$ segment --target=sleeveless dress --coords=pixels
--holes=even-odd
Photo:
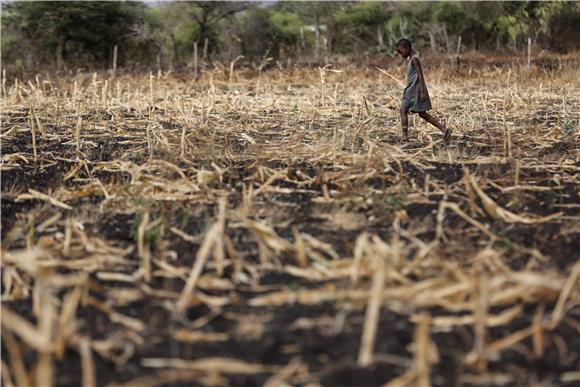
[[[402,100],[401,109],[407,112],[417,113],[420,112],[426,112],[432,108],[430,98],[426,87],[425,91],[427,94],[427,99],[421,103],[419,94],[420,86],[419,77],[412,65],[412,59],[419,56],[415,55],[408,60],[407,71],[407,85],[404,90]]]

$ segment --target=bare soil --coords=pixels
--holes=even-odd
[[[166,77],[109,79],[101,76],[79,86],[68,80],[50,82],[50,88],[11,82],[2,106],[2,307],[3,311],[2,350],[3,381],[19,382],[18,367],[25,369],[24,380],[33,386],[52,372],[45,385],[76,386],[94,377],[98,386],[246,386],[267,385],[380,386],[404,375],[411,375],[403,385],[416,385],[426,376],[433,386],[478,386],[577,385],[580,360],[580,265],[579,92],[576,74],[536,69],[532,76],[523,70],[487,66],[470,75],[464,67],[457,80],[441,69],[428,78],[436,114],[455,129],[450,144],[443,143],[440,133],[415,118],[409,145],[400,146],[397,110],[400,86],[378,72],[301,70],[267,73],[258,78],[244,78],[242,74],[208,73],[198,82]],[[384,260],[386,274],[370,366],[358,362],[376,259]],[[208,259],[182,313],[178,306],[195,259]],[[214,241],[206,258],[200,252],[221,216],[224,220],[222,254]],[[50,344],[44,350],[10,319],[15,313]],[[418,315],[429,317],[429,341],[424,343],[416,337]],[[505,91],[498,82],[509,73],[519,88]],[[217,358],[244,362],[243,366],[224,366]],[[32,121],[32,105],[42,128]],[[420,356],[422,345],[427,345],[429,356]],[[388,69],[401,78],[401,68]],[[88,342],[90,356],[80,348]]]

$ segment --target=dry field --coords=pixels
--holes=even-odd
[[[580,91],[578,67],[551,70],[479,65],[456,70],[439,67],[426,73],[435,114],[455,129],[452,140],[446,147],[439,132],[416,119],[411,119],[411,144],[401,147],[398,110],[404,68],[332,71],[316,69],[272,70],[255,74],[229,67],[208,71],[198,80],[168,75],[136,76],[80,75],[72,79],[37,78],[26,82],[2,79],[2,381],[5,386],[382,386],[482,386],[575,385],[580,379],[580,173],[579,132]]]

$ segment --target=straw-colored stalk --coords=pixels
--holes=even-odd
[[[151,121],[147,124],[146,129],[146,134],[148,150],[148,159],[150,163],[153,159],[153,145],[151,135]]]
[[[510,160],[512,157],[512,150],[513,146],[512,141],[511,129],[507,127],[505,128],[506,132],[506,136],[507,152],[507,156]]]
[[[180,143],[180,156],[182,159],[185,158],[186,144],[186,125],[183,125],[181,132]]]
[[[514,181],[514,186],[517,187],[519,186],[520,177],[521,161],[519,158],[515,160],[515,164]]]
[[[243,215],[246,217],[252,216],[251,215],[253,211],[252,208],[253,197],[254,199],[254,193],[252,184],[246,185],[246,183],[243,183],[242,189],[242,193]]]
[[[298,229],[294,226],[292,230],[295,240],[296,260],[300,267],[304,268],[308,266],[308,263],[306,253],[304,240]]]
[[[412,316],[411,321],[416,324],[415,328],[413,345],[414,347],[414,353],[413,364],[405,373],[387,383],[382,387],[427,387],[431,386],[431,363],[438,360],[438,354],[435,346],[431,341],[429,332],[432,319],[429,314],[423,313],[419,315]]]
[[[59,361],[63,359],[67,345],[69,341],[75,332],[76,328],[75,324],[76,317],[75,319],[83,289],[81,286],[77,286],[67,294],[64,299],[58,323],[59,327],[58,331],[59,331],[58,339],[56,343],[55,353]]]
[[[244,58],[244,56],[242,55],[238,55],[234,60],[230,62],[229,72],[228,81],[231,86],[232,81],[233,83],[235,73],[234,69],[237,61]]]
[[[261,193],[265,191],[265,189],[271,185],[276,181],[282,178],[284,176],[278,172],[276,172],[270,176],[263,185],[259,187],[256,191],[253,192],[254,197]]]
[[[36,138],[36,123],[33,116],[32,109],[31,107],[30,113],[30,117],[31,133],[33,152],[34,160],[37,161],[38,159],[37,149]]]
[[[38,319],[38,327],[34,328],[27,322],[21,321],[29,326],[26,330],[20,331],[21,335],[26,335],[28,340],[30,340],[29,345],[34,341],[33,348],[36,347],[38,354],[35,372],[35,385],[40,385],[49,387],[53,385],[54,369],[54,358],[53,354],[54,348],[53,334],[56,321],[56,309],[54,303],[52,292],[43,284],[37,280],[36,286],[40,291],[40,313]],[[35,336],[43,342],[45,346],[37,347]],[[11,317],[15,323],[20,317],[15,315]],[[8,328],[16,332],[20,330],[13,326]]]
[[[579,287],[580,277],[580,260],[574,266],[571,273],[566,281],[564,286],[561,292],[551,317],[550,324],[550,329],[555,329],[560,322],[564,316],[565,311],[564,311],[566,302],[568,299],[572,291],[575,287]]]
[[[103,106],[107,107],[108,97],[108,90],[109,80],[107,79],[104,84],[101,91],[101,99]]]
[[[116,93],[116,99],[119,100],[121,99],[121,86],[120,81],[116,81],[115,85]]]
[[[17,386],[28,386],[32,384],[24,363],[22,349],[20,344],[11,332],[3,326],[2,331],[2,337],[3,345],[6,349],[8,356],[7,356],[10,368],[14,377]],[[2,313],[4,313],[3,309]]]
[[[568,372],[563,372],[560,376],[559,380],[564,383],[568,383],[579,382],[580,384],[580,371],[570,371]]]
[[[202,126],[205,126],[207,122],[206,101],[206,97],[204,96],[200,99],[202,99],[201,112],[201,118]]]
[[[56,123],[56,127],[60,127],[60,105],[63,92],[62,93],[59,89],[56,94],[57,95],[54,117],[54,122]]]
[[[79,340],[78,345],[78,351],[80,355],[81,359],[82,377],[82,387],[94,387],[97,385],[96,378],[96,371],[91,347],[89,339],[84,337]]]
[[[417,386],[428,387],[431,385],[430,377],[431,371],[431,359],[434,355],[430,352],[436,348],[431,344],[429,329],[431,321],[431,317],[427,314],[421,314],[415,319],[416,325],[414,339],[415,352],[414,356],[413,367],[417,376]]]
[[[398,85],[402,87],[405,87],[405,83],[404,83],[394,76],[389,73],[383,69],[379,67],[376,67],[377,70],[383,74],[387,76],[397,82]]]
[[[216,269],[219,276],[222,277],[225,263],[224,241],[226,218],[226,212],[227,198],[228,197],[224,196],[220,198],[218,206],[219,208],[217,224],[217,234],[215,242],[214,251],[214,257],[216,261]]]
[[[111,306],[100,301],[89,295],[83,295],[83,306],[87,305],[94,307],[98,310],[107,315],[111,322],[117,323],[122,325],[130,330],[137,332],[143,332],[146,327],[145,323],[139,319],[124,315],[120,313],[115,311]],[[85,291],[88,292],[88,288],[85,288]]]
[[[82,117],[83,116],[79,115],[77,121],[77,123],[75,133],[76,149],[79,154],[81,150],[81,139],[82,121]]]
[[[337,146],[338,148],[337,139],[337,130],[338,130],[336,126],[334,126],[333,129],[333,140],[332,144],[333,144],[332,148],[332,152],[333,166],[336,166],[337,154]]]
[[[2,74],[2,96],[5,98],[3,99],[7,98],[8,95],[6,87],[7,80],[6,73],[6,69],[3,69]]]
[[[153,108],[154,104],[154,92],[153,81],[154,77],[152,73],[153,72],[150,72],[149,79],[149,94],[150,104],[150,108]]]
[[[247,362],[230,358],[208,357],[197,360],[186,360],[179,358],[144,358],[141,362],[142,366],[148,368],[165,368],[180,369],[197,370],[217,374],[221,373],[249,375],[254,374],[260,374],[268,372],[278,371],[281,367],[277,366],[270,366],[254,363]]]
[[[35,230],[34,226],[35,220],[35,215],[31,213],[32,214],[28,214],[27,218],[27,222],[26,245],[26,249],[29,251],[33,250],[34,244],[34,234]]]
[[[72,230],[73,232],[72,218],[69,217],[66,221],[65,230],[65,237],[63,243],[63,255],[67,258],[70,254],[70,247],[72,239]]]
[[[34,120],[36,124],[36,127],[43,138],[45,137],[45,132],[44,127],[39,119],[37,113],[36,115],[36,110],[34,106],[34,104],[32,104],[31,107],[31,113]]]
[[[300,368],[304,366],[299,357],[296,356],[291,359],[289,363],[279,371],[275,373],[264,383],[263,387],[279,387],[291,385],[288,380],[293,375],[298,372],[299,372]]]
[[[473,176],[466,170],[465,173],[465,178],[469,180],[470,184],[481,200],[484,208],[488,215],[497,220],[500,219],[508,223],[515,223],[532,224],[541,223],[553,220],[561,216],[561,212],[552,214],[544,217],[536,218],[524,217],[513,213],[501,207],[483,191]]]
[[[52,353],[39,353],[35,371],[35,386],[51,387],[54,382],[54,361]]]
[[[534,331],[534,326],[530,326],[525,328],[508,335],[491,343],[487,346],[486,353],[490,354],[493,353],[498,353],[533,335]]]
[[[487,326],[486,322],[488,317],[489,299],[489,282],[486,276],[482,275],[479,279],[478,284],[478,289],[477,298],[474,303],[474,329],[475,335],[473,352],[476,357],[476,365],[479,370],[484,371],[487,367],[487,350],[486,346],[487,336]]]
[[[383,291],[385,282],[385,265],[383,257],[379,255],[374,255],[374,259],[373,266],[374,272],[372,280],[372,284],[366,311],[361,341],[361,345],[358,357],[358,365],[364,367],[369,366],[373,361],[373,355],[376,336],[380,318],[380,312],[381,308]]]
[[[17,197],[15,201],[18,202],[26,200],[41,200],[49,202],[51,205],[68,210],[72,209],[72,207],[48,195],[42,193],[33,189],[28,189],[28,193],[22,194]]]
[[[176,313],[181,314],[184,312],[188,305],[191,296],[196,286],[203,269],[210,255],[218,234],[219,232],[219,223],[214,223],[209,230],[206,235],[196,255],[195,263],[193,265],[185,286],[176,303]]]
[[[185,156],[185,148],[186,132],[187,128],[191,123],[186,114],[185,109],[183,98],[184,97],[180,97],[180,101],[179,102],[176,106],[182,117],[183,123],[182,130],[181,128],[180,147],[180,157],[183,159]]]
[[[445,217],[446,202],[442,200],[439,204],[437,213],[436,218],[436,238],[437,240],[441,240],[446,238],[443,224]]]
[[[323,67],[325,68],[319,68],[320,80],[320,98],[321,106],[325,106],[325,82],[327,66]]]
[[[353,284],[357,283],[359,278],[361,269],[362,261],[365,255],[365,252],[369,243],[369,236],[366,232],[362,232],[356,238],[354,247],[352,264],[351,265],[350,279]]]
[[[545,343],[544,338],[544,316],[545,304],[542,303],[538,306],[534,315],[533,322],[533,333],[532,337],[534,352],[535,357],[539,359],[543,358],[544,354]]]
[[[476,196],[474,190],[472,189],[470,181],[467,175],[469,173],[467,168],[464,168],[464,174],[463,181],[465,188],[465,190],[468,196],[469,210],[471,217],[478,215],[483,215],[483,213],[476,203]]]
[[[151,279],[151,257],[150,246],[146,243],[145,238],[145,234],[147,230],[149,223],[149,211],[145,211],[142,218],[141,222],[138,228],[138,254],[141,260],[141,269],[145,282],[149,282]]]
[[[78,90],[78,85],[76,79],[73,84],[72,99],[72,101],[73,111],[77,111]]]
[[[11,378],[9,365],[2,360],[0,360],[0,382],[1,384],[7,387],[14,387],[14,383]]]
[[[457,204],[457,203],[441,201],[437,215],[437,222],[436,235],[438,239],[445,238],[443,225],[445,209],[450,209],[467,222],[479,229],[481,231],[493,240],[496,240],[500,238],[492,233],[486,226],[472,218],[467,215]]]

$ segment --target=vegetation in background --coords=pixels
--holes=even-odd
[[[123,45],[126,50],[139,46],[140,41],[135,27],[141,24],[154,24],[147,17],[147,8],[144,3],[136,2],[57,2],[15,2],[2,5],[2,61],[13,62],[22,61],[26,65],[50,63],[60,66],[66,62],[93,63],[104,66],[109,65],[112,60],[114,45]],[[146,46],[139,49],[145,50]]]
[[[580,31],[580,4],[575,2],[452,2],[202,2],[162,2],[152,5],[140,2],[11,2],[2,4],[2,64],[33,70],[50,66],[57,69],[69,67],[107,68],[112,65],[114,47],[119,46],[118,66],[148,68],[155,66],[170,69],[192,65],[195,51],[201,64],[216,61],[229,62],[241,55],[248,61],[256,63],[266,57],[319,63],[335,54],[357,57],[362,55],[393,54],[392,45],[401,35],[412,39],[419,47],[441,53],[455,53],[460,36],[463,48],[488,52],[508,49],[513,52],[524,50],[527,39],[531,38],[536,46],[546,50],[565,52],[578,48]]]

